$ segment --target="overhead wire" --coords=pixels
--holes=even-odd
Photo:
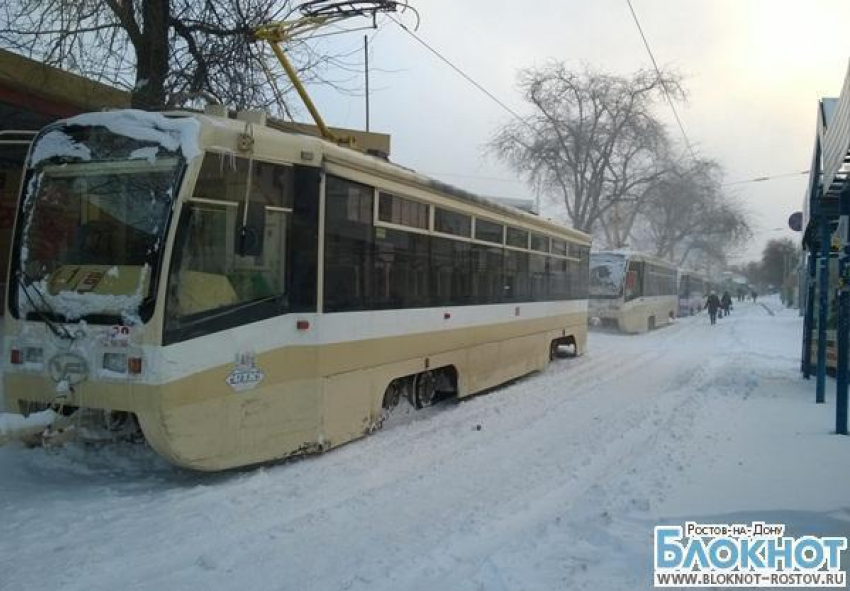
[[[766,176],[754,177],[754,178],[735,181],[724,183],[720,186],[729,186],[743,184],[762,182],[769,181],[781,178],[793,177],[803,175],[807,175],[811,172],[807,170],[785,173]]]
[[[678,112],[666,86],[663,81],[661,72],[646,36],[643,30],[637,15],[632,5],[631,0],[626,0],[630,11],[651,61],[660,82],[661,86],[682,135],[686,146],[694,160],[698,160],[680,117]]]
[[[531,124],[463,70],[443,55],[413,31],[391,15],[385,15],[422,46],[474,86],[519,122],[533,129]],[[666,85],[661,86],[684,140],[685,144],[693,159],[697,161],[697,156]],[[626,0],[634,21],[657,75],[661,80],[661,72],[639,20],[630,0]],[[776,179],[808,174],[808,170],[757,177],[725,183],[721,186],[728,186],[769,181]],[[450,176],[502,182],[523,182],[519,180],[446,172],[427,173],[436,176]]]
[[[524,181],[520,179],[512,179],[479,175],[475,175],[464,173],[444,172],[421,171],[425,174],[436,176],[458,177],[479,180],[522,184]],[[807,171],[800,171],[798,172],[783,173],[771,175],[755,177],[747,179],[743,179],[721,184],[721,186],[727,186],[754,183],[769,181],[784,178],[794,177],[810,173]]]
[[[404,31],[425,48],[475,87],[521,123],[533,129],[531,124],[463,70],[444,56],[401,22],[391,15],[387,13],[387,17],[397,24]]]

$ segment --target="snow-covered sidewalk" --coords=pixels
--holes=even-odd
[[[631,336],[592,332],[588,355],[555,363],[544,372],[472,400],[442,405],[416,414],[412,420],[327,454],[300,461],[217,475],[199,475],[174,469],[143,448],[117,446],[96,450],[73,446],[60,450],[0,447],[0,556],[4,557],[0,589],[124,590],[147,589],[230,589],[357,590],[642,589],[652,587],[652,526],[695,518],[713,522],[786,521],[794,534],[850,535],[850,437],[834,436],[834,393],[829,391],[827,405],[814,405],[814,385],[799,378],[800,319],[769,301],[777,313],[771,317],[761,305],[739,304],[733,315],[712,328],[705,317],[688,318],[650,334]]]

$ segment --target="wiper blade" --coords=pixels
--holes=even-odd
[[[73,341],[74,337],[68,329],[64,325],[56,323],[49,317],[48,313],[54,316],[58,315],[48,302],[45,296],[35,285],[32,278],[21,272],[18,277],[18,283],[30,305],[33,310],[38,316],[48,327],[55,336],[66,340]],[[47,313],[35,304],[30,294],[29,289],[33,290],[47,309]]]

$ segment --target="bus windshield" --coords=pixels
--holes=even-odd
[[[607,253],[592,253],[590,260],[590,298],[616,298],[622,296],[622,287],[626,264],[626,256]]]
[[[48,314],[63,320],[89,319],[95,322],[138,319],[141,305],[152,298],[154,281],[182,162],[178,154],[153,143],[114,135],[103,129],[76,127],[73,132],[54,130],[45,135],[32,148],[33,160],[45,155],[29,172],[23,203],[17,265],[17,309],[21,314],[38,318]],[[55,148],[65,142],[60,151]]]

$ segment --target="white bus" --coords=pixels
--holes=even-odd
[[[34,141],[28,160],[12,246],[5,328],[5,402],[9,411],[28,413],[52,407],[68,421],[102,422],[109,429],[141,435],[157,452],[175,464],[199,470],[216,470],[329,449],[379,428],[388,411],[405,395],[417,407],[429,406],[439,395],[465,397],[544,367],[560,349],[585,350],[590,239],[587,235],[438,183],[401,166],[320,139],[241,120],[183,112],[159,114],[130,110],[82,115],[48,126]]]
[[[646,254],[620,251],[600,251],[591,254],[590,267],[590,318],[628,333],[637,333],[651,330],[660,325],[670,323],[676,316],[678,306],[677,273],[676,266]]]

